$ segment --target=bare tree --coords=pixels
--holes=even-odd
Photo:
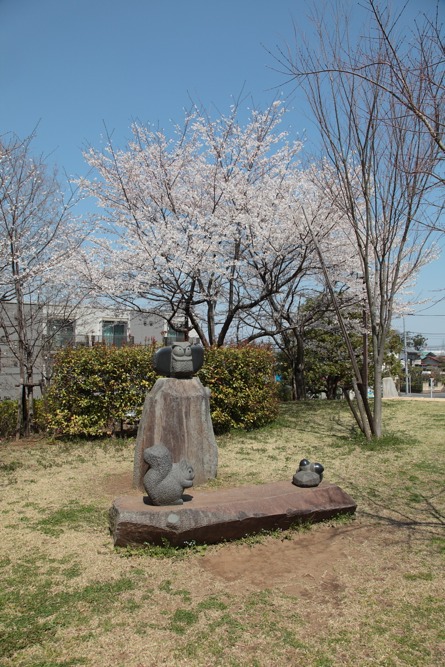
[[[71,209],[74,204],[73,193],[66,199],[62,193],[55,173],[49,172],[42,157],[32,158],[31,145],[33,138],[33,134],[23,141],[15,136],[0,139],[0,313],[0,329],[1,341],[18,365],[20,377],[17,434],[29,435],[33,421],[33,404],[34,388],[42,383],[42,378],[35,378],[35,365],[48,347],[51,338],[58,334],[72,315],[73,309],[86,295],[77,291],[75,278],[76,252],[85,236],[84,226],[73,217]],[[53,327],[48,327],[48,319],[53,321]]]
[[[342,3],[337,0],[331,12],[326,7],[317,9],[312,17],[318,36],[322,41],[322,47],[316,55],[308,57],[309,51],[305,46],[302,50],[280,49],[276,59],[280,66],[278,70],[298,85],[308,77],[333,74],[350,75],[380,89],[387,96],[391,96],[398,105],[400,116],[384,119],[397,125],[405,115],[414,116],[437,145],[441,156],[432,173],[439,183],[444,184],[443,161],[445,157],[445,34],[441,14],[441,2],[437,2],[435,12],[428,14],[420,9],[414,21],[408,18],[407,13],[410,4],[408,0],[397,13],[392,11],[392,5],[378,0],[365,0],[361,6],[364,15],[369,20],[361,26],[359,37],[355,43],[351,42],[351,30],[346,15],[341,14]],[[296,36],[296,43],[308,43]]]
[[[392,96],[407,113],[416,117],[435,142],[444,157],[445,149],[445,35],[440,15],[440,3],[437,2],[435,15],[429,16],[425,12],[420,13],[408,38],[396,38],[398,22],[403,21],[404,11],[392,21],[387,7],[376,0],[367,0],[377,38],[368,41],[362,62],[355,62],[351,72],[356,76],[363,76],[371,83],[382,88],[384,92]],[[444,182],[443,174],[436,172],[437,178]]]
[[[425,119],[419,114],[407,112],[406,102],[389,90],[387,84],[388,69],[385,40],[366,41],[360,32],[360,43],[353,44],[346,20],[342,23],[337,14],[337,21],[331,29],[328,18],[320,17],[316,25],[318,40],[297,49],[294,55],[280,53],[280,63],[304,89],[321,139],[324,157],[321,167],[313,171],[314,181],[331,203],[341,211],[360,266],[357,276],[362,283],[362,293],[357,301],[366,313],[365,329],[369,326],[374,365],[375,399],[373,405],[368,398],[366,369],[360,366],[338,303],[333,276],[322,245],[313,237],[325,278],[349,352],[354,374],[356,403],[350,403],[358,424],[368,439],[382,435],[382,397],[380,392],[385,344],[389,332],[397,296],[413,281],[418,270],[433,257],[432,231],[436,226],[429,206],[431,190],[437,182],[435,176],[442,157],[441,146],[433,132],[425,131]],[[372,62],[372,76],[356,76],[357,62]]]

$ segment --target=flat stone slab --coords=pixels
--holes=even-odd
[[[355,501],[338,486],[324,482],[313,488],[301,488],[294,485],[290,480],[260,485],[238,487],[230,489],[204,491],[190,489],[190,495],[184,495],[184,505],[154,506],[145,504],[142,496],[121,496],[114,501],[110,511],[110,526],[115,546],[149,543],[160,544],[166,540],[175,547],[190,542],[209,544],[243,537],[262,530],[285,529],[298,522],[316,522],[343,514],[353,514],[356,509]]]

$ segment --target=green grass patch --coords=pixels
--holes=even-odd
[[[58,536],[62,534],[66,528],[74,530],[82,530],[86,528],[106,528],[107,524],[107,515],[103,510],[93,505],[83,505],[74,501],[72,504],[63,507],[53,512],[46,517],[34,523],[33,527],[47,535]]]
[[[177,634],[184,635],[187,629],[191,626],[198,622],[199,614],[189,609],[177,609],[172,616],[170,623],[171,630]]]
[[[404,401],[384,402],[384,439],[369,444],[356,434],[351,416],[344,402],[309,401],[283,405],[278,421],[254,432],[234,432],[217,438],[220,451],[218,478],[205,487],[222,488],[290,479],[304,456],[325,466],[324,480],[341,486],[358,504],[356,519],[346,514],[327,521],[327,525],[297,524],[288,531],[263,531],[230,544],[172,546],[168,544],[113,548],[105,510],[122,491],[110,489],[110,479],[120,485],[132,468],[133,443],[97,440],[70,442],[36,440],[20,443],[20,456],[15,443],[2,445],[0,512],[4,515],[0,556],[0,663],[6,667],[68,667],[78,664],[101,666],[147,663],[147,646],[156,645],[158,663],[244,667],[305,664],[322,667],[373,665],[380,667],[423,667],[443,662],[445,595],[443,571],[445,506],[443,441],[444,403]],[[280,567],[280,559],[295,556],[295,567]],[[68,497],[64,479],[71,489]]]
[[[430,543],[433,547],[436,550],[440,553],[445,555],[445,537],[442,537],[436,536],[431,538]]]
[[[194,541],[187,542],[182,546],[175,546],[170,544],[166,538],[164,538],[161,545],[157,545],[146,543],[142,545],[130,545],[123,547],[116,547],[116,553],[123,558],[145,558],[182,560],[195,555],[204,555],[207,550],[207,544],[198,544]]]
[[[300,618],[293,608],[289,611],[278,607],[277,602],[286,601],[286,596],[280,594],[277,601],[276,593],[268,589],[251,592],[242,598],[227,595],[223,601],[220,596],[210,596],[188,610],[180,609],[171,616],[171,626],[178,635],[187,636],[187,640],[176,653],[192,658],[200,664],[200,660],[209,655],[213,656],[214,664],[264,665],[261,648],[255,656],[250,650],[248,660],[238,661],[228,653],[227,649],[236,649],[237,645],[254,646],[256,637],[262,637],[266,645],[274,645],[274,658],[269,664],[281,664],[279,655],[290,649],[297,649],[307,653],[308,643],[298,633]],[[297,600],[292,599],[293,606]],[[225,652],[227,657],[222,658]]]
[[[418,572],[416,573],[406,573],[403,575],[406,580],[411,581],[432,581],[434,577],[432,573],[430,572]]]
[[[349,454],[352,448],[358,447],[369,452],[389,452],[393,453],[409,447],[413,447],[417,444],[417,440],[411,434],[388,432],[383,434],[380,438],[374,438],[368,441],[362,433],[353,426],[347,435],[337,436],[332,445],[341,448],[346,447]]]
[[[174,596],[180,596],[185,602],[189,602],[191,599],[191,594],[189,590],[183,589],[177,589],[177,590],[172,587],[172,582],[169,580],[165,580],[160,584],[159,589],[160,590]]]
[[[38,557],[19,562],[13,569],[12,574],[3,580],[0,595],[0,626],[4,629],[0,630],[0,655],[7,657],[23,649],[53,641],[61,628],[83,627],[98,615],[112,613],[113,607],[121,602],[120,595],[134,589],[136,584],[132,578],[124,577],[108,582],[95,582],[78,589],[55,591],[53,587],[55,582],[53,578],[42,571],[37,564]]]
[[[13,460],[7,463],[3,462],[0,461],[0,473],[4,473],[6,474],[14,472],[19,469],[23,467],[23,463],[22,462]]]

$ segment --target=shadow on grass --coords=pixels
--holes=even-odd
[[[437,529],[441,529],[445,528],[445,514],[436,504],[435,499],[445,493],[444,489],[428,497],[422,493],[417,493],[416,502],[423,504],[423,509],[417,506],[413,512],[409,513],[410,507],[404,502],[404,510],[395,507],[395,503],[388,503],[387,498],[381,497],[376,497],[353,484],[351,491],[354,498],[360,497],[376,510],[359,508],[361,516],[371,519],[380,523],[400,528],[424,529],[433,535],[437,535]],[[416,516],[416,513],[424,516],[422,517]],[[358,504],[360,508],[360,500]]]
[[[335,447],[346,447],[350,449],[357,447],[362,450],[371,452],[400,451],[409,447],[413,447],[418,444],[418,440],[411,435],[403,432],[393,433],[395,432],[385,432],[381,437],[368,440],[354,425],[348,429],[348,435],[337,435],[332,444]]]
[[[335,434],[347,436],[351,429],[351,414],[346,403],[342,401],[307,400],[305,401],[285,402],[280,405],[280,412],[278,417],[275,421],[263,428],[268,431],[276,431],[282,429],[293,429],[297,428],[299,432],[306,432],[313,433],[315,426],[321,437],[328,436]]]

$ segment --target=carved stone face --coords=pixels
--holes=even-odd
[[[189,342],[176,342],[172,344],[171,363],[171,372],[173,376],[180,374],[193,374],[193,364],[191,346]]]
[[[204,350],[202,346],[198,345],[192,345],[188,342],[176,342],[169,346],[163,347],[156,351],[153,358],[153,366],[156,372],[167,377],[182,378],[190,378],[201,369],[204,361]]]
[[[192,356],[191,351],[191,347],[190,343],[186,342],[176,342],[172,344],[172,355],[174,358],[181,359]]]

